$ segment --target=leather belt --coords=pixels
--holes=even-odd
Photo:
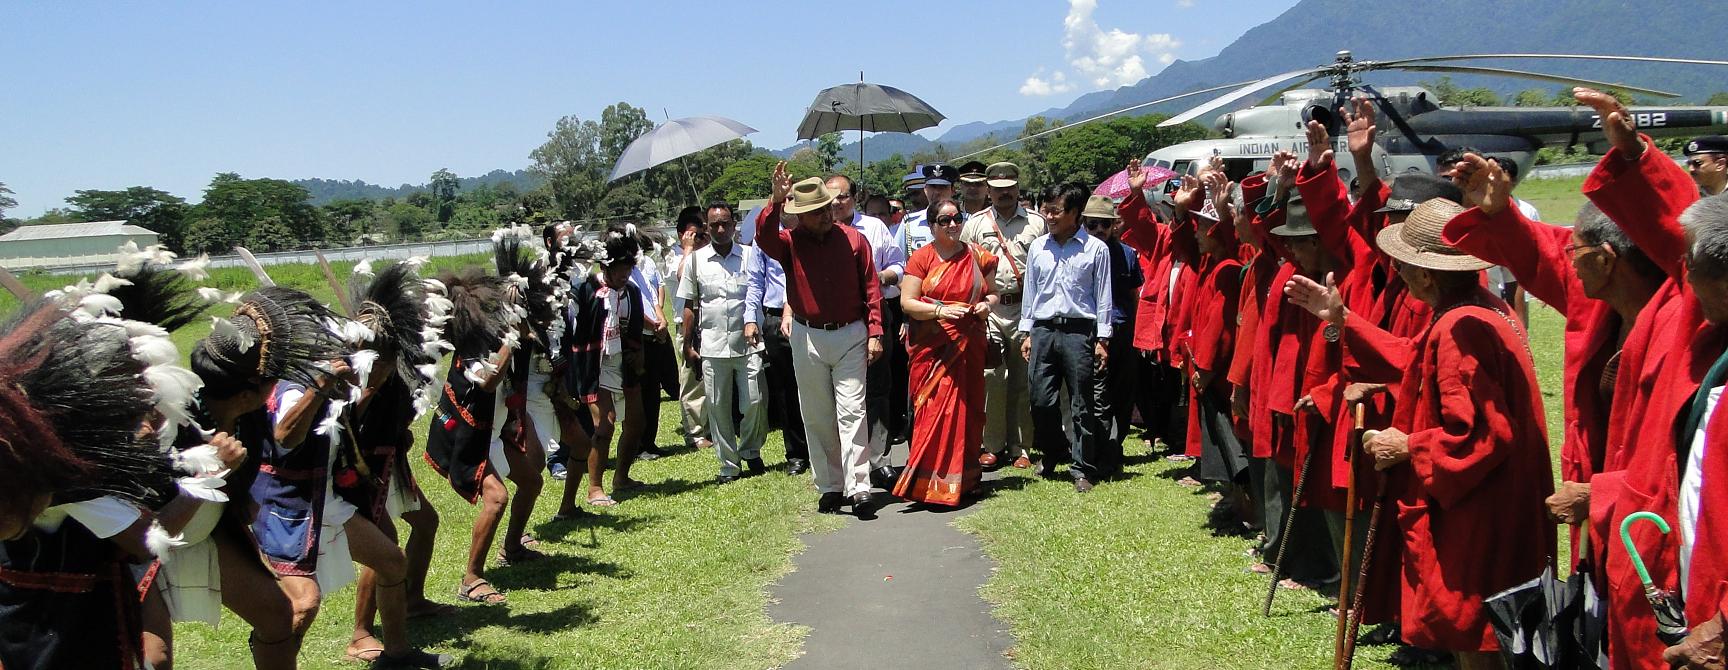
[[[1067,332],[1077,331],[1087,333],[1093,332],[1097,326],[1096,319],[1065,317],[1051,317],[1053,318],[1035,320],[1034,326]]]
[[[793,320],[802,325],[808,328],[829,331],[835,331],[846,327],[855,322],[835,322],[825,323],[808,321],[798,316],[794,315]]]
[[[1010,306],[1019,305],[1022,300],[1022,295],[1017,293],[1016,294],[1000,295],[998,297],[998,304],[1005,306]]]
[[[767,315],[778,317],[782,317],[784,312],[784,307],[765,307],[764,310]]]

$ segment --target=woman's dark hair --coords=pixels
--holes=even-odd
[[[1640,277],[1661,278],[1666,274],[1639,249],[1625,232],[1593,203],[1585,202],[1575,220],[1574,231],[1583,244],[1592,246],[1606,244],[1621,258],[1626,260]]]
[[[1069,183],[1049,186],[1040,200],[1045,203],[1062,202],[1064,212],[1072,211],[1078,214],[1084,210],[1090,191],[1085,185],[1078,183]]]
[[[704,219],[705,210],[697,206],[692,205],[684,207],[680,210],[675,220],[677,233],[681,235],[685,229],[691,225],[703,224]]]
[[[257,389],[262,382],[255,374],[257,363],[257,349],[247,352],[249,360],[227,361],[214,356],[203,347],[196,347],[190,352],[189,368],[204,382],[198,393],[202,398],[222,398]]]

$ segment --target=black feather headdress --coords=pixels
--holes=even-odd
[[[444,287],[446,297],[449,301],[449,320],[445,325],[445,337],[463,356],[487,355],[499,349],[506,340],[514,336],[516,319],[509,297],[509,287],[503,278],[486,274],[482,268],[470,266],[459,272],[446,271],[437,278]]]
[[[236,379],[251,380],[255,383],[271,380],[286,380],[309,386],[316,386],[324,363],[344,355],[346,346],[339,336],[327,327],[334,317],[326,306],[301,290],[272,286],[258,289],[243,297],[232,318],[216,320],[212,334],[200,342],[194,356],[194,366],[207,383],[211,381],[208,372],[215,371]]]
[[[399,376],[412,388],[437,381],[436,367],[443,346],[441,324],[434,324],[427,284],[417,274],[414,265],[407,263],[392,263],[370,276],[358,274],[351,278],[348,289],[355,313],[353,319],[371,330],[373,347],[382,353],[393,357]]]
[[[110,288],[106,293],[120,300],[123,306],[119,316],[124,319],[151,323],[173,332],[199,319],[210,308],[210,303],[198,294],[198,288],[181,272],[162,265],[143,263],[132,269],[114,273],[113,278],[124,281]]]
[[[9,504],[51,492],[61,504],[107,495],[143,504],[161,500],[174,490],[170,460],[153,435],[141,430],[155,408],[153,393],[141,375],[142,365],[135,359],[126,325],[111,321],[76,319],[49,300],[26,306],[0,327],[0,499]]]
[[[559,283],[542,246],[523,246],[523,236],[509,233],[506,229],[495,236],[494,251],[497,274],[515,288],[516,303],[524,309],[524,314],[535,331],[544,333],[558,316],[558,306],[568,287]]]

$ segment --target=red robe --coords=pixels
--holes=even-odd
[[[1608,408],[1600,388],[1603,370],[1616,351],[1621,319],[1606,301],[1586,296],[1570,255],[1572,228],[1527,220],[1516,207],[1509,206],[1492,218],[1473,208],[1451,220],[1443,232],[1446,242],[1476,257],[1507,268],[1526,291],[1565,316],[1564,403],[1564,430],[1560,472],[1566,481],[1585,482],[1603,468],[1608,428]]]
[[[1190,421],[1187,439],[1187,454],[1199,457],[1202,447],[1202,433],[1199,415],[1200,400],[1203,394],[1228,406],[1229,385],[1227,374],[1231,365],[1238,323],[1237,318],[1242,279],[1242,264],[1235,256],[1239,248],[1233,229],[1223,222],[1213,224],[1210,234],[1222,250],[1218,255],[1204,254],[1199,261],[1192,305],[1192,335],[1189,348],[1192,354],[1192,366],[1196,373],[1209,373],[1213,376],[1207,389],[1196,389],[1188,383]],[[1191,236],[1199,234],[1191,216],[1189,221],[1180,228],[1177,234]]]
[[[1346,318],[1342,337],[1361,362],[1382,376],[1400,375],[1393,425],[1409,434],[1410,461],[1395,467],[1412,475],[1397,499],[1397,528],[1403,539],[1401,622],[1403,637],[1414,646],[1455,651],[1496,651],[1498,646],[1484,606],[1484,598],[1540,575],[1555,544],[1555,528],[1547,519],[1543,501],[1553,492],[1540,389],[1524,340],[1512,326],[1509,306],[1479,287],[1466,302],[1452,306],[1415,339],[1399,338],[1359,318]]]
[[[1145,279],[1140,289],[1133,338],[1134,347],[1140,351],[1153,353],[1155,360],[1166,362],[1165,334],[1170,288],[1169,278],[1171,261],[1168,246],[1169,230],[1161,224],[1138,190],[1131,190],[1130,194],[1118,206],[1118,213],[1127,224],[1120,238],[1135,250]]]
[[[1584,184],[1584,194],[1627,233],[1636,245],[1672,278],[1645,312],[1656,309],[1647,329],[1642,317],[1624,345],[1626,351],[1642,350],[1634,361],[1622,356],[1604,456],[1605,470],[1591,479],[1591,534],[1606,549],[1603,582],[1607,592],[1610,663],[1617,668],[1665,668],[1660,656],[1664,646],[1654,635],[1654,621],[1640,581],[1619,537],[1619,523],[1634,511],[1650,511],[1672,521],[1677,518],[1678,471],[1675,430],[1708,369],[1723,350],[1725,330],[1709,325],[1684,278],[1685,234],[1678,221],[1680,213],[1698,198],[1697,188],[1687,173],[1661,152],[1650,148],[1633,161],[1617,149],[1606,154]],[[1678,589],[1679,534],[1662,534],[1650,524],[1638,524],[1631,535],[1654,584],[1666,589]]]
[[[1251,383],[1263,309],[1272,290],[1282,291],[1282,286],[1274,287],[1273,281],[1279,271],[1279,259],[1267,237],[1267,230],[1282,223],[1282,209],[1262,217],[1250,208],[1243,214],[1251,217],[1248,227],[1261,248],[1245,245],[1243,254],[1244,268],[1238,300],[1238,320],[1234,352],[1227,379],[1239,393],[1247,394],[1247,414],[1235,419],[1235,430],[1254,458],[1269,458],[1271,453],[1257,454],[1253,448],[1252,417],[1257,410],[1254,404]],[[1259,199],[1259,194],[1250,195],[1249,180],[1244,180],[1244,201],[1252,204]],[[1264,192],[1263,183],[1258,190]]]

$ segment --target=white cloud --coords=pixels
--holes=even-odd
[[[1195,4],[1195,0],[1176,0],[1175,4],[1178,8],[1185,9],[1192,8]]]
[[[1047,80],[1042,76],[1044,71],[1041,67],[1039,71],[1028,77],[1020,88],[1019,93],[1025,96],[1039,97],[1068,92],[1073,89],[1073,85],[1067,82],[1064,72],[1055,72]]]
[[[1168,33],[1143,34],[1127,32],[1118,28],[1104,29],[1094,20],[1093,15],[1097,7],[1097,0],[1069,0],[1070,8],[1065,18],[1062,43],[1067,64],[1080,80],[1099,88],[1131,85],[1148,76],[1146,62],[1147,56],[1163,66],[1173,62],[1181,42]],[[1072,84],[1064,83],[1065,73],[1058,71],[1045,78],[1041,69],[1026,80],[1020,90],[1022,95],[1039,96],[1065,92],[1073,88]],[[1191,6],[1193,0],[1177,0],[1179,6]]]

